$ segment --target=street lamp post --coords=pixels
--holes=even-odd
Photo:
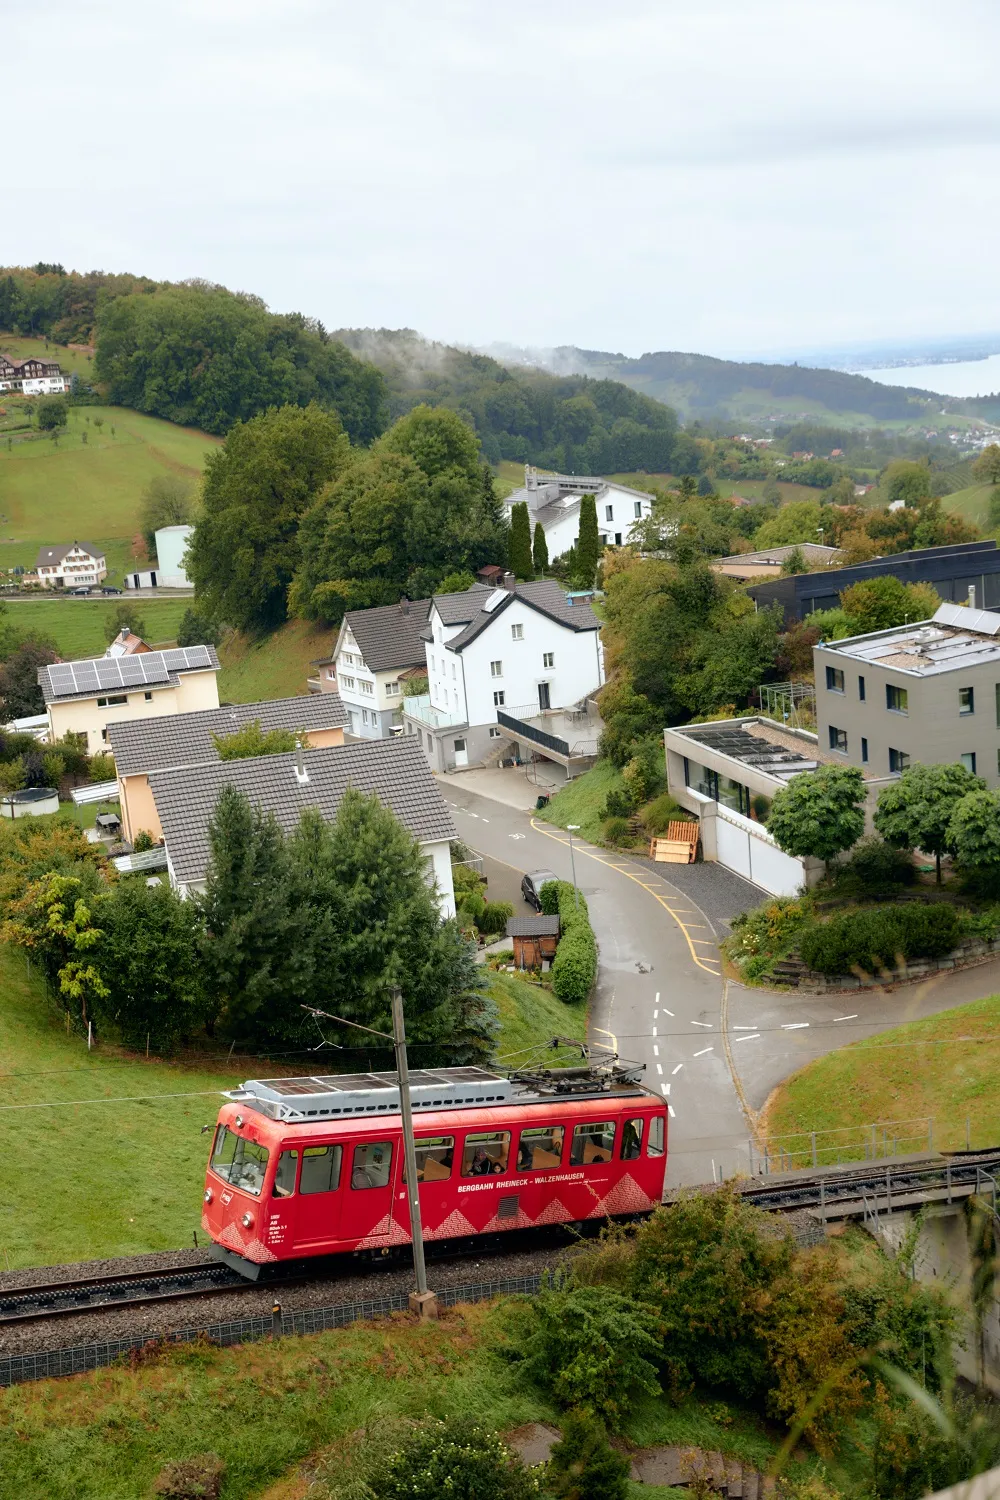
[[[573,831],[579,831],[581,825],[567,825],[567,830],[569,833],[569,838],[571,862],[572,878],[574,889],[575,906],[579,907],[579,896],[575,868],[575,859],[573,843]]]

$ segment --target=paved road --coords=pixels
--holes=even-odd
[[[723,978],[717,944],[725,932],[725,891],[696,887],[684,868],[661,867],[574,840],[577,881],[586,896],[601,952],[601,966],[591,1018],[591,1043],[616,1049],[623,1058],[646,1063],[645,1080],[667,1097],[672,1119],[668,1185],[696,1184],[749,1169],[754,1119],[777,1083],[810,1061],[856,1039],[1000,990],[1000,960],[888,992],[825,995],[750,989]],[[520,872],[544,867],[569,880],[572,872],[568,835],[517,809],[474,793],[459,777],[439,779],[463,840],[497,866],[509,867],[501,881],[493,874],[495,896],[513,900]],[[707,915],[695,898],[695,890],[713,915]]]

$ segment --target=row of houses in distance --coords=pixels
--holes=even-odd
[[[31,396],[62,394],[70,389],[70,377],[64,375],[58,362],[47,360],[34,356],[21,359],[13,359],[0,352],[0,392],[8,392]]]

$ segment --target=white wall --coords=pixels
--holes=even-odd
[[[194,530],[192,526],[177,525],[161,528],[155,532],[155,547],[157,562],[158,585],[165,587],[190,587],[190,582],[186,573],[184,564],[187,547]]]
[[[456,907],[451,862],[450,845],[448,841],[422,843],[421,850],[429,860],[428,881],[436,881],[440,899],[441,916],[445,918],[452,917],[456,914]]]
[[[548,681],[551,708],[563,708],[576,704],[601,685],[602,677],[598,630],[573,632],[516,598],[477,639],[462,651],[469,724],[496,723],[495,692],[504,692],[504,709],[513,710],[531,705],[538,712],[538,684]],[[491,676],[491,663],[497,659],[502,663],[502,676]],[[514,640],[511,630],[516,624],[522,628],[522,639]],[[553,654],[554,666],[544,666],[545,653]]]

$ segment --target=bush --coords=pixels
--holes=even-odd
[[[603,825],[603,834],[608,843],[615,844],[623,844],[631,842],[631,834],[628,820],[623,817],[614,816],[606,819]]]
[[[136,853],[146,852],[155,847],[155,841],[150,833],[147,830],[141,829],[136,833],[133,843],[133,851]]]
[[[732,920],[733,935],[726,943],[728,955],[747,979],[758,979],[768,972],[776,961],[790,953],[809,919],[811,908],[807,901],[791,898],[776,898]]]
[[[669,793],[663,793],[642,810],[641,817],[646,831],[652,836],[665,834],[671,821],[693,821],[693,816],[679,805]]]
[[[626,818],[631,814],[634,804],[631,796],[627,789],[614,789],[608,792],[604,808],[599,815],[602,820],[609,817],[615,817]]]
[[[483,911],[476,921],[479,931],[484,935],[496,935],[505,932],[507,922],[513,914],[513,906],[510,902],[497,901],[485,903]]]
[[[660,1354],[656,1313],[629,1296],[605,1287],[571,1285],[558,1278],[527,1304],[527,1326],[521,1330],[517,1346],[525,1374],[548,1391],[561,1406],[576,1408],[620,1424],[637,1393],[661,1394],[654,1362]]]
[[[98,783],[115,779],[117,774],[114,758],[110,753],[101,752],[90,757],[88,764],[88,772],[90,783]]]
[[[540,894],[541,913],[547,915],[558,915],[560,911],[559,896],[559,887],[561,883],[557,881],[549,881],[543,885]]]
[[[458,1500],[523,1500],[542,1493],[537,1478],[526,1470],[519,1459],[508,1450],[498,1435],[471,1419],[459,1418],[444,1422],[429,1422],[404,1439],[397,1450],[388,1454],[369,1479],[371,1500],[440,1500],[444,1494]]]
[[[552,882],[556,892],[562,932],[551,971],[553,993],[566,1003],[582,1003],[589,995],[597,975],[598,959],[596,942],[590,923],[586,900],[568,881]],[[546,885],[543,889],[543,896],[550,887]]]
[[[889,905],[874,909],[840,913],[825,923],[806,931],[800,943],[801,958],[810,968],[827,975],[847,974],[857,969],[870,973],[895,967],[899,959],[940,957],[953,949],[961,939],[962,920],[956,908],[948,903]]]
[[[213,1453],[209,1453],[166,1465],[154,1483],[153,1494],[159,1497],[167,1497],[171,1500],[216,1500],[220,1493],[225,1464],[219,1456]]]
[[[909,886],[915,882],[916,873],[907,850],[894,848],[876,834],[863,839],[857,844],[847,860],[841,863],[834,871],[834,881],[837,889],[853,894],[878,896],[888,888]]]
[[[554,1445],[546,1473],[546,1489],[559,1500],[625,1500],[629,1493],[630,1461],[612,1448],[600,1424],[585,1413],[570,1413],[563,1424],[561,1441]]]

